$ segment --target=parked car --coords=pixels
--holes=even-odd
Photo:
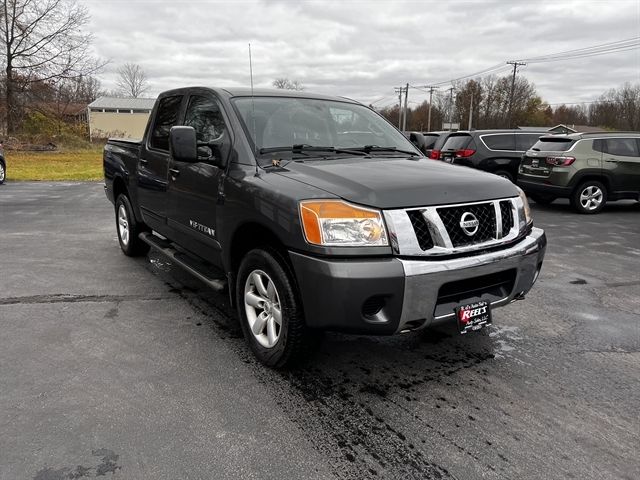
[[[4,142],[0,141],[0,185],[3,184],[6,178],[6,163],[4,153],[4,148],[3,143]]]
[[[536,203],[547,204],[552,202],[557,198],[569,198],[572,206],[580,213],[590,214],[599,213],[608,201],[624,199],[635,199],[640,201],[640,133],[578,133],[564,136],[543,136],[524,156],[521,163],[517,182]]]
[[[456,132],[449,136],[442,147],[441,160],[453,164],[466,166],[486,171],[508,179],[513,182],[516,180],[519,164],[523,154],[527,150],[537,141],[540,136],[546,134],[546,129],[534,133],[515,130],[473,130]]]
[[[430,157],[432,151],[436,142],[440,136],[443,132],[436,131],[434,132],[421,132],[425,140],[425,148],[424,152],[427,157]]]
[[[426,150],[426,140],[422,132],[404,132],[405,135],[413,145],[419,149],[424,154]]]
[[[429,132],[428,135],[435,136],[435,138],[431,147],[426,149],[426,154],[430,159],[437,160],[441,160],[441,151],[442,147],[450,135],[456,132],[448,131],[443,131],[441,132]]]
[[[533,226],[525,193],[504,179],[426,159],[387,120],[364,105],[347,99],[281,90],[213,89],[197,87],[167,91],[158,96],[142,141],[110,139],[104,148],[105,193],[114,206],[115,224],[121,250],[128,256],[143,254],[152,247],[216,290],[226,289],[237,310],[245,337],[255,356],[268,366],[281,367],[308,353],[319,331],[329,329],[356,333],[386,335],[424,328],[436,323],[453,322],[462,335],[490,324],[492,310],[523,298],[538,278],[546,248],[545,232]]]

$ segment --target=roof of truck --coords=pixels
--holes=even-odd
[[[323,94],[312,93],[307,91],[300,91],[284,89],[271,89],[257,88],[253,90],[253,96],[258,97],[270,96],[271,97],[292,97],[312,99],[330,100],[343,102],[360,103],[347,97],[332,96]],[[220,95],[226,95],[230,97],[250,97],[253,89],[244,87],[222,88],[199,86],[190,86],[163,92],[159,95],[162,97],[174,94],[179,94],[191,90],[210,90],[214,91]]]

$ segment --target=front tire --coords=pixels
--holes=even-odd
[[[588,180],[579,185],[573,193],[570,200],[573,207],[578,213],[585,214],[595,214],[600,212],[606,203],[607,199],[607,188],[600,182],[592,180]]]
[[[237,275],[236,292],[236,301],[242,329],[246,340],[255,356],[264,364],[270,367],[281,368],[303,358],[313,344],[316,336],[306,325],[299,295],[291,269],[282,255],[277,251],[267,247],[251,250],[243,258]]]
[[[115,206],[116,226],[120,247],[124,254],[132,257],[144,255],[149,251],[149,245],[142,241],[138,236],[142,232],[146,230],[145,226],[136,221],[130,201],[126,195],[120,194],[117,198]]]
[[[6,168],[5,164],[1,161],[0,162],[0,185],[4,183],[6,176]]]

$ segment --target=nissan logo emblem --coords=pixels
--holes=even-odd
[[[468,236],[472,236],[477,233],[479,226],[479,221],[473,213],[469,212],[464,212],[461,217],[459,225],[464,233]]]

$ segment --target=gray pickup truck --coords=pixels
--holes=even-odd
[[[510,182],[490,174],[426,159],[404,136],[376,112],[352,100],[300,92],[189,87],[165,92],[157,99],[142,141],[109,140],[104,150],[105,191],[114,208],[120,248],[127,256],[145,254],[151,246],[215,289],[226,289],[237,309],[246,340],[257,357],[268,366],[281,367],[306,354],[321,330],[336,330],[364,334],[387,335],[428,327],[438,322],[457,324],[461,334],[477,330],[491,322],[491,310],[523,298],[538,278],[546,247],[545,232],[534,227],[525,194]]]

